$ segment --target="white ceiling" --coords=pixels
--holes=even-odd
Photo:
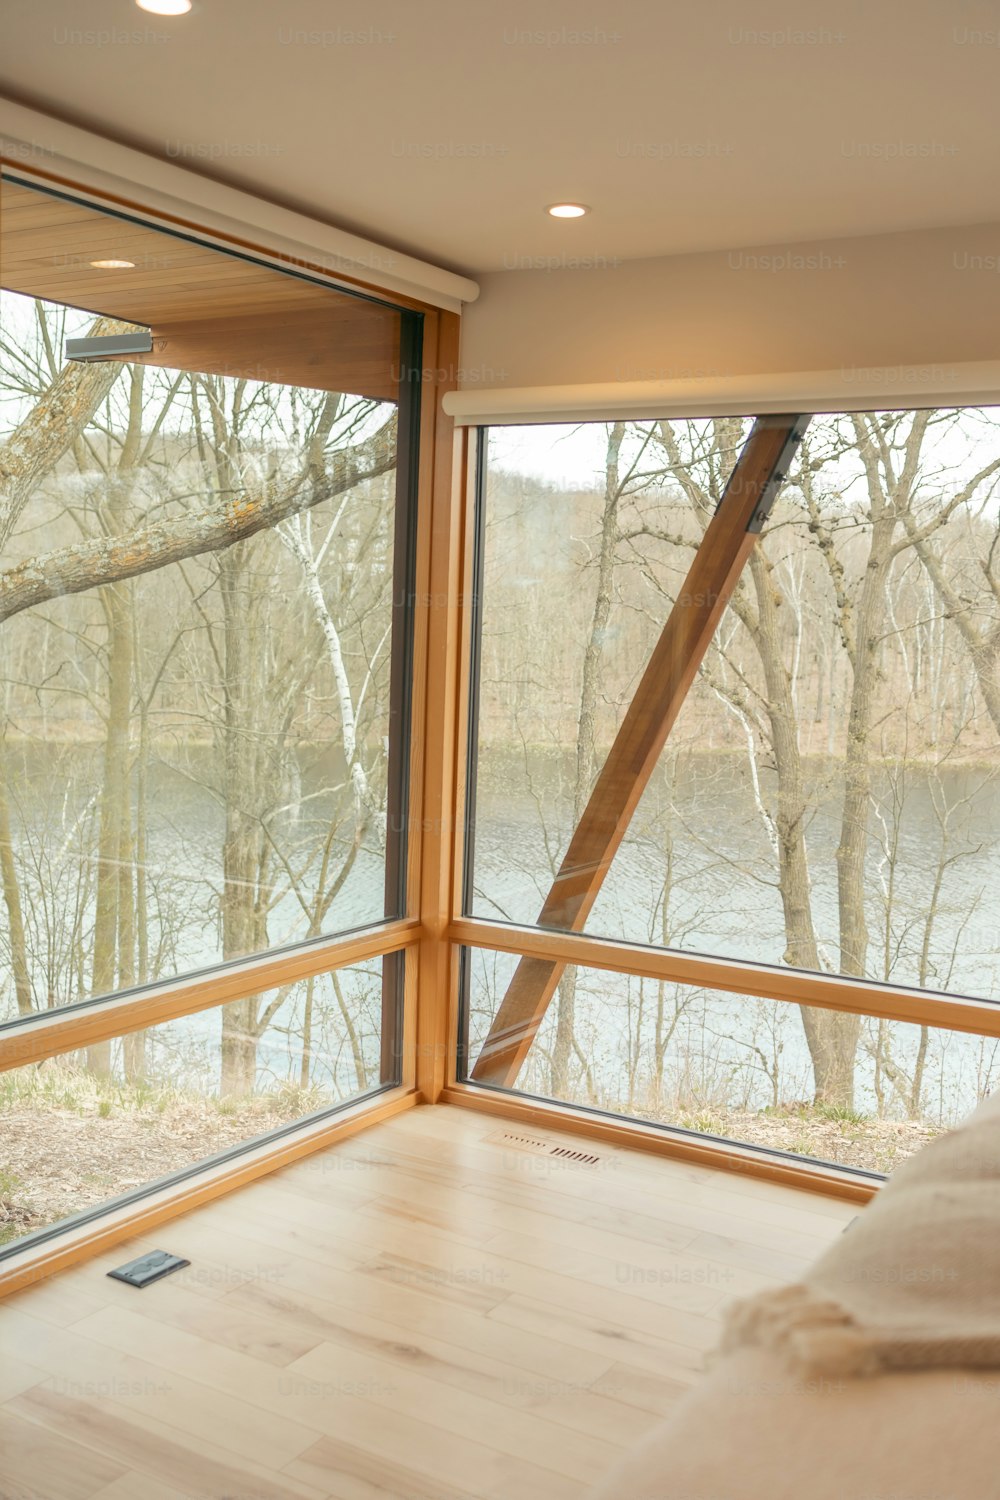
[[[0,92],[444,266],[471,273],[584,257],[635,257],[1000,219],[1000,6],[993,0],[766,0],[752,7],[734,0],[516,0],[508,6],[473,0],[197,0],[190,16],[155,18],[123,0],[4,0]],[[584,201],[594,210],[584,221],[554,222],[543,208],[562,198]]]

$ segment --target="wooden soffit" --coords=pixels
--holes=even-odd
[[[383,400],[398,399],[400,314],[394,309],[22,183],[5,176],[0,183],[0,284],[4,289],[150,328],[153,352],[127,358],[132,362],[361,395]],[[130,268],[100,270],[90,263],[99,260],[132,261]]]

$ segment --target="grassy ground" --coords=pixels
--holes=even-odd
[[[851,1111],[825,1109],[803,1105],[756,1113],[722,1112],[681,1114],[670,1123],[754,1145],[819,1159],[837,1165],[888,1174],[903,1160],[915,1154],[925,1144],[941,1132],[941,1128],[924,1122],[879,1120]]]
[[[0,1245],[145,1184],[296,1119],[334,1102],[318,1090],[283,1089],[246,1100],[221,1100],[174,1088],[115,1084],[53,1060],[41,1067],[0,1075]]]

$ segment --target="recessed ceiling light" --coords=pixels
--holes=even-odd
[[[101,259],[90,262],[91,267],[99,269],[122,269],[135,268],[135,263],[129,260],[123,259]]]
[[[584,205],[573,203],[557,203],[548,207],[547,211],[549,215],[558,218],[580,218],[588,212],[588,208]]]
[[[156,15],[167,16],[184,15],[192,9],[192,0],[136,0],[137,7]]]

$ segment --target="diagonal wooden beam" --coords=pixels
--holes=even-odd
[[[809,420],[807,416],[775,415],[758,418],[741,452],[628,709],[540,913],[537,925],[567,931],[581,931],[734,589]],[[470,1075],[473,1081],[511,1087],[515,1083],[566,965],[546,959],[525,957],[520,960]]]

